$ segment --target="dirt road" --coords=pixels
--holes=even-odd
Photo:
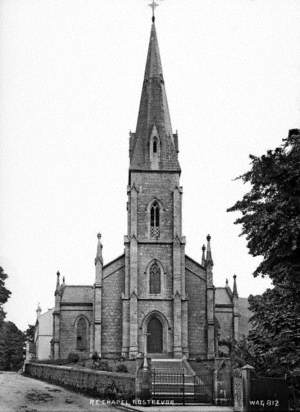
[[[80,394],[71,392],[57,386],[33,379],[11,372],[0,372],[0,412],[79,412],[86,411],[115,412],[118,410],[104,404],[99,400],[94,400]]]

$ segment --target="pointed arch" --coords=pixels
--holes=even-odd
[[[149,271],[149,293],[152,294],[160,294],[161,292],[161,278],[162,276],[160,267],[156,261],[151,264]]]
[[[161,144],[160,139],[156,125],[153,125],[149,140],[149,154],[151,169],[159,169],[159,162],[160,158]]]
[[[158,140],[156,136],[153,139],[152,146],[152,150],[153,154],[156,154],[158,151]]]
[[[156,259],[152,259],[147,265],[145,272],[147,285],[147,295],[152,295],[153,297],[157,296],[159,298],[164,295],[165,291],[166,275],[165,271],[160,261]]]
[[[76,345],[76,349],[80,351],[87,351],[89,348],[89,341],[90,325],[88,320],[85,316],[81,315],[79,316],[78,316],[75,322],[75,327]]]
[[[149,333],[152,333],[152,337],[153,337],[159,340],[159,345],[154,352],[161,353],[172,353],[172,331],[171,324],[169,320],[164,313],[157,310],[153,310],[145,315],[140,325],[140,329],[144,332],[141,334],[140,347],[144,349],[145,347],[145,339],[147,339],[147,350],[149,354],[153,347],[151,341]],[[153,336],[153,333],[157,332],[156,336]]]
[[[151,206],[150,211],[150,225],[151,237],[154,238],[158,238],[160,235],[160,207],[157,201],[154,201]]]

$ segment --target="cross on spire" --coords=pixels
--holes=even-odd
[[[154,23],[155,19],[155,9],[160,5],[154,0],[151,1],[153,2],[149,3],[149,7],[151,7],[152,11],[152,20]]]

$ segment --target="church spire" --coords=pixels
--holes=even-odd
[[[136,129],[136,133],[131,133],[130,146],[130,170],[163,170],[180,172],[180,168],[177,156],[178,151],[177,142],[177,134],[173,135],[164,81],[163,73],[155,24],[154,21],[152,24],[143,84],[138,117]]]

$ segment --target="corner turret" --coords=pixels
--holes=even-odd
[[[210,240],[211,242],[211,236],[207,234],[207,243],[205,265],[206,269],[207,283],[206,300],[207,298],[207,324],[208,328],[207,341],[207,347],[208,359],[213,359],[215,356],[215,348],[216,350],[215,343],[215,289],[213,283],[213,264]]]
[[[102,252],[103,246],[101,242],[101,235],[99,232],[97,235],[98,242],[97,240],[97,249],[95,261],[95,272],[94,295],[94,303],[93,307],[94,313],[94,335],[95,337],[94,342],[94,346],[93,351],[97,352],[100,357],[101,355],[101,345],[102,323],[102,293],[103,271],[103,261]]]
[[[206,261],[205,254],[206,248],[204,244],[203,243],[202,250],[202,258],[201,263],[204,268],[206,265]]]
[[[234,339],[237,341],[239,337],[239,317],[240,319],[239,306],[238,301],[239,301],[237,288],[237,284],[236,280],[237,276],[235,274],[233,277],[233,288],[232,297],[233,305],[233,309],[234,323],[233,321],[234,327]]]

